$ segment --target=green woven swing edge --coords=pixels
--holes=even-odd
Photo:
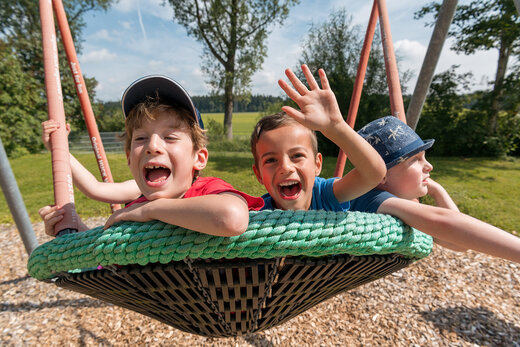
[[[250,212],[250,220],[248,230],[240,236],[230,237],[218,237],[189,230],[157,221],[144,223],[126,222],[113,226],[105,230],[100,226],[85,232],[66,235],[41,245],[33,251],[28,260],[29,275],[40,280],[52,278],[58,273],[93,268],[98,266],[138,264],[143,265],[156,262],[165,263],[182,260],[188,257],[194,259],[271,258],[287,256],[302,256],[317,257],[338,254],[365,255],[398,253],[408,259],[418,260],[427,256],[432,250],[432,237],[403,224],[399,219],[388,215],[356,212],[300,211],[275,211]]]

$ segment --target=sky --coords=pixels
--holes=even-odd
[[[162,0],[121,0],[106,12],[90,12],[85,16],[86,26],[83,31],[82,52],[78,57],[82,73],[88,77],[95,77],[98,82],[95,98],[101,101],[119,101],[126,87],[140,77],[151,74],[161,74],[169,76],[179,82],[192,96],[205,95],[211,91],[201,70],[201,57],[203,45],[187,35],[185,28],[175,23],[171,7],[162,6]],[[284,77],[285,68],[297,69],[302,50],[301,46],[312,24],[320,24],[326,21],[332,11],[344,8],[353,16],[353,24],[361,25],[361,32],[365,33],[372,5],[372,1],[362,0],[301,0],[299,4],[291,8],[289,16],[281,23],[270,26],[271,33],[267,39],[268,52],[262,67],[252,76],[252,93],[278,96],[283,94],[276,81]],[[412,93],[434,28],[425,26],[433,17],[414,20],[414,13],[432,0],[387,0],[392,39],[396,53],[400,58],[400,69],[411,71],[412,77],[405,87],[408,93]],[[457,54],[449,49],[453,42],[449,39],[445,44],[435,72],[445,71],[453,65],[459,65],[458,73],[473,72],[474,89],[488,88],[488,82],[493,80],[498,55],[496,51],[481,51],[469,56]],[[460,5],[468,1],[459,0]]]

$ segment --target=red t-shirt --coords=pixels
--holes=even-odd
[[[264,203],[263,199],[260,197],[254,197],[238,190],[234,189],[232,185],[219,178],[213,177],[198,177],[192,185],[186,192],[183,198],[189,198],[199,196],[214,194],[219,194],[225,192],[230,192],[242,196],[247,202],[249,210],[259,210],[263,207]],[[134,204],[148,201],[143,195],[137,199],[127,204],[125,208]]]

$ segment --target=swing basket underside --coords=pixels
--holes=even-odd
[[[318,257],[293,257],[269,259],[249,259],[245,258],[210,260],[174,261],[167,264],[153,263],[146,265],[129,265],[122,267],[112,266],[108,269],[94,270],[77,273],[62,273],[53,280],[57,286],[81,293],[148,316],[185,332],[210,337],[232,337],[265,330],[287,321],[314,306],[338,294],[383,277],[407,266],[414,261],[395,254],[357,256],[341,255]]]

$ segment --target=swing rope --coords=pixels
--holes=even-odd
[[[430,253],[432,246],[432,240],[430,236],[406,226],[398,219],[388,215],[356,212],[296,211],[272,211],[250,212],[250,224],[245,234],[233,237],[221,237],[204,234],[156,221],[145,223],[125,222],[104,230],[100,227],[81,233],[66,235],[38,247],[31,255],[28,262],[29,275],[38,279],[47,279],[58,273],[77,269],[94,268],[98,266],[159,263],[165,264],[173,261],[179,261],[188,257],[193,259],[272,258],[288,256],[301,256],[318,257],[337,254],[364,255],[398,253],[406,258],[415,260],[426,257]]]

